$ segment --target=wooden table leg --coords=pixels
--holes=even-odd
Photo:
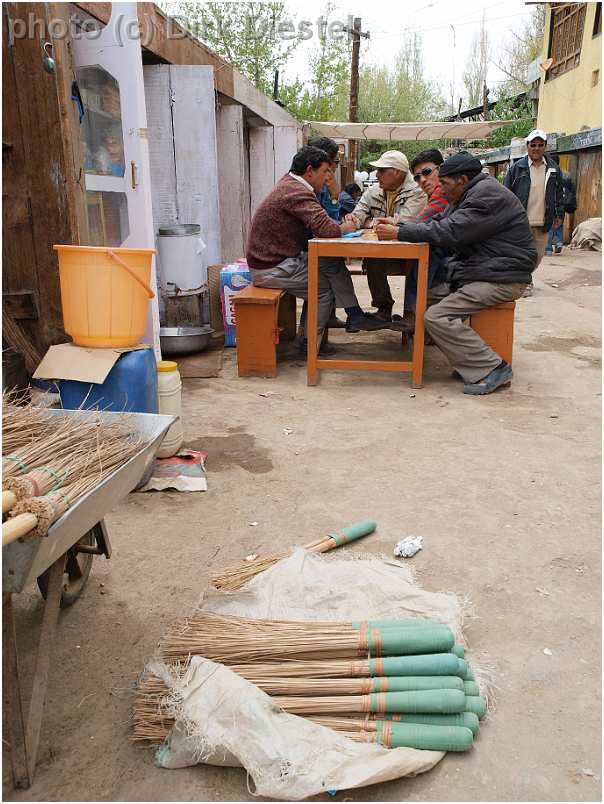
[[[307,385],[312,386],[316,385],[317,381],[317,356],[318,292],[318,261],[317,248],[315,244],[309,242],[308,261],[308,295],[307,318]]]
[[[412,373],[412,389],[421,388],[423,383],[424,336],[424,316],[427,304],[428,257],[423,257],[418,262],[418,271],[416,305],[415,316],[415,329],[413,341],[413,347],[412,362],[413,366]]]
[[[33,780],[38,748],[46,694],[49,667],[52,649],[54,645],[59,612],[65,564],[65,556],[63,556],[50,567],[48,585],[35,668],[26,729],[26,739],[28,766],[30,779]]]
[[[18,660],[12,602],[12,594],[7,594],[3,600],[2,625],[2,662],[3,676],[2,681],[4,726],[3,730],[5,737],[10,743],[10,757],[14,784],[15,788],[30,788],[32,781],[29,772],[28,766],[22,702],[20,690]]]

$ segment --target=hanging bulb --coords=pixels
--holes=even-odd
[[[55,61],[50,54],[48,49],[52,50],[53,46],[51,42],[46,42],[43,46],[43,50],[45,55],[43,59],[43,68],[47,73],[52,74],[55,72]]]

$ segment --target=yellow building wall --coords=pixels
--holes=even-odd
[[[591,2],[587,4],[582,46],[579,65],[571,70],[547,82],[542,76],[540,87],[537,127],[549,133],[555,132],[569,135],[577,132],[584,128],[597,128],[601,127],[602,103],[601,66],[602,58],[602,35],[592,36],[597,3]],[[549,37],[551,18],[551,4],[548,4],[546,15],[543,60],[548,57]],[[594,69],[599,71],[597,84],[592,87],[592,77]]]

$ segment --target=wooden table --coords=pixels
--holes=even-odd
[[[360,238],[310,239],[308,246],[308,301],[307,334],[308,351],[307,356],[307,385],[316,385],[318,370],[378,371],[401,372],[411,372],[412,388],[422,388],[424,343],[424,315],[427,303],[427,293],[429,246],[424,243],[408,243],[397,241],[378,241],[374,231],[369,231]],[[318,286],[318,259],[327,256],[367,258],[416,260],[418,264],[417,297],[415,312],[415,329],[411,361],[321,359],[317,354]]]

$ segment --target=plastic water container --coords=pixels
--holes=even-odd
[[[58,255],[62,308],[65,331],[72,337],[75,344],[90,348],[114,348],[134,346],[139,343],[146,330],[148,301],[156,296],[149,286],[154,249],[139,249],[54,245]]]
[[[57,383],[61,397],[62,407],[66,409],[95,409],[124,412],[158,413],[158,387],[156,362],[153,350],[146,348],[124,353],[120,356],[102,384],[67,380],[61,380]]]
[[[198,224],[180,224],[159,228],[157,241],[159,254],[161,284],[169,291],[187,291],[196,290],[207,285],[208,279],[207,263],[205,255],[206,246],[200,236],[201,228]]]
[[[181,421],[181,398],[182,384],[176,361],[158,361],[157,368],[159,403],[159,413],[177,416],[177,421],[173,423],[167,432],[157,452],[157,457],[162,458],[173,457],[180,449],[184,439],[183,429]]]

